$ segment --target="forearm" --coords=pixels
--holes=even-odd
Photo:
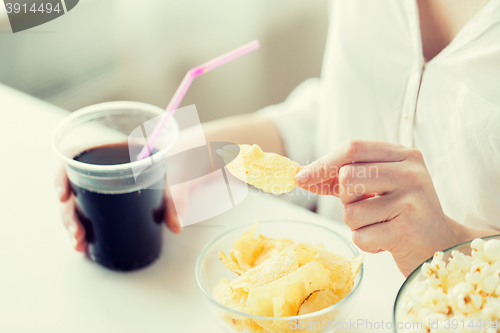
[[[208,142],[228,142],[240,144],[258,144],[265,152],[273,152],[281,155],[285,155],[284,146],[279,131],[271,121],[259,114],[252,113],[225,118],[201,124],[202,125],[205,137]]]
[[[258,114],[247,114],[220,119],[202,124],[204,137],[207,143],[214,142],[224,142],[242,144],[258,144],[263,150],[283,154],[284,150],[281,138],[279,132],[272,122]],[[198,127],[195,126],[181,131],[178,142],[174,149],[172,154],[178,156],[170,161],[168,176],[171,183],[179,183],[187,174],[191,175],[195,178],[208,171],[213,167],[209,160],[202,158],[199,151],[193,148],[201,145],[202,137]],[[183,154],[177,155],[179,152],[184,152]]]

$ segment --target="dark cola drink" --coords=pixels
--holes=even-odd
[[[165,215],[164,192],[165,179],[163,174],[159,180],[146,188],[137,188],[129,192],[109,193],[100,193],[83,188],[72,183],[71,187],[76,199],[76,212],[86,231],[86,239],[88,243],[88,254],[91,259],[110,269],[122,271],[129,271],[142,268],[150,264],[158,258],[162,247],[162,224]],[[131,162],[128,143],[110,144],[87,149],[75,156],[74,160],[88,164],[101,165],[117,165]]]

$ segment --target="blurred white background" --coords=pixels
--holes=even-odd
[[[296,85],[310,77],[319,76],[327,29],[327,0],[130,0],[80,0],[79,4],[64,16],[41,26],[15,34],[11,33],[4,6],[0,3],[0,82],[70,110],[74,110],[90,104],[112,100],[128,100],[141,101],[165,107],[187,70],[254,39],[260,39],[262,49],[196,79],[182,105],[196,104],[201,120],[205,121],[235,114],[251,112],[268,105],[281,102]],[[17,110],[1,110],[13,112]]]

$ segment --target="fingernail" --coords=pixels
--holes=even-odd
[[[175,228],[175,232],[177,232],[177,233],[181,231],[181,229],[180,222],[178,218],[175,218],[174,220]]]
[[[71,236],[75,236],[76,232],[77,232],[77,228],[75,224],[71,223],[68,226],[68,232],[69,232]]]
[[[299,183],[306,183],[310,178],[310,173],[308,169],[309,168],[305,168],[301,170],[294,176],[298,184]]]
[[[55,191],[56,189],[56,194],[58,199],[60,200],[62,196],[63,192],[63,188],[61,186],[57,185]]]

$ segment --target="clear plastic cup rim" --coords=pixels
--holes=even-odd
[[[65,164],[78,169],[82,169],[90,171],[115,171],[144,168],[151,165],[151,156],[154,161],[159,161],[167,157],[167,155],[176,142],[179,134],[179,126],[173,117],[169,118],[165,126],[166,128],[170,123],[173,127],[173,139],[167,145],[157,152],[149,157],[142,160],[123,164],[111,165],[99,165],[86,163],[75,160],[66,156],[58,149],[56,140],[62,128],[75,119],[82,116],[100,112],[106,109],[136,109],[158,115],[166,114],[162,108],[150,104],[130,101],[120,101],[116,102],[108,102],[91,105],[75,111],[60,121],[53,131],[51,140],[53,150]]]
[[[201,261],[208,250],[213,244],[230,233],[238,229],[248,229],[252,227],[253,223],[233,228],[225,232],[211,241],[203,248],[198,257],[195,266],[195,275],[197,284],[204,295],[208,297],[209,300],[226,311],[239,316],[253,319],[271,321],[271,320],[288,321],[304,319],[320,316],[342,307],[353,295],[357,293],[362,282],[364,270],[364,264],[362,264],[358,273],[359,277],[358,281],[350,293],[337,303],[331,306],[316,312],[313,312],[308,314],[285,317],[270,317],[253,315],[235,310],[217,301],[202,285],[199,277],[200,275],[200,267]],[[333,234],[342,240],[349,248],[355,256],[359,255],[358,249],[348,240],[343,236],[333,230],[317,224],[302,221],[286,220],[266,220],[262,221],[259,221],[259,225],[270,223],[295,223],[317,227]]]

